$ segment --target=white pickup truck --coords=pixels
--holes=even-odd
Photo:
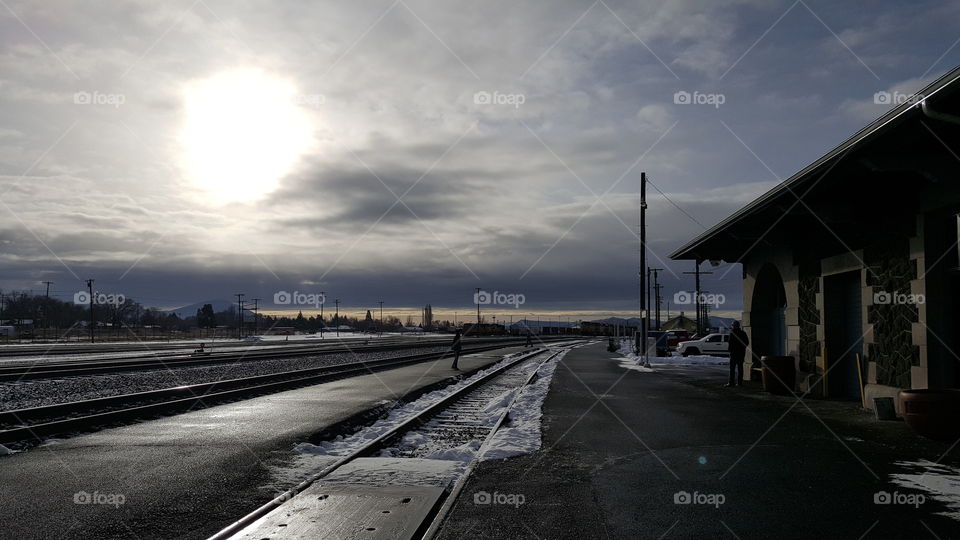
[[[729,334],[712,333],[700,339],[689,341],[680,342],[677,347],[677,351],[684,357],[691,355],[716,355],[725,356],[729,354]]]

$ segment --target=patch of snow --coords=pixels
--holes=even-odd
[[[305,443],[298,444],[293,448],[297,454],[292,463],[282,467],[274,467],[272,472],[275,485],[281,485],[299,482],[319,472],[336,461],[339,457],[348,455],[423,411],[453,392],[512,360],[522,352],[504,356],[502,360],[457,383],[429,393],[410,403],[394,409],[385,417],[349,436],[338,436],[334,439],[317,444]],[[400,444],[416,443],[415,438],[422,435],[415,431],[405,435]],[[448,461],[455,459],[454,452],[443,455],[431,456]]]
[[[565,350],[555,358],[541,365],[533,382],[522,389],[515,402],[507,423],[493,435],[488,446],[480,457],[481,460],[501,459],[533,452],[541,447],[541,423],[543,403],[548,393],[553,374],[560,360],[567,354]],[[510,401],[503,403],[504,408]]]
[[[729,365],[729,359],[725,357],[702,355],[693,355],[686,357],[677,354],[667,357],[661,357],[651,358],[651,365]]]
[[[960,468],[953,467],[924,460],[915,462],[903,461],[894,464],[911,470],[911,473],[891,474],[891,481],[895,484],[902,487],[919,490],[926,492],[930,498],[942,503],[951,510],[944,512],[939,512],[938,514],[960,521]]]
[[[638,358],[626,356],[624,357],[615,357],[610,359],[617,361],[622,368],[647,373],[654,372],[655,370],[649,367],[641,365]]]

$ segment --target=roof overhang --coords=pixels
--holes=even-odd
[[[723,260],[739,263],[745,252],[750,250],[759,240],[756,236],[756,227],[750,220],[759,220],[761,213],[780,216],[767,232],[781,222],[786,208],[788,213],[796,207],[796,203],[826,178],[828,185],[835,186],[830,177],[842,174],[836,168],[847,157],[857,153],[862,162],[881,163],[873,168],[878,171],[884,168],[885,149],[878,146],[871,155],[871,147],[880,139],[890,135],[907,123],[914,123],[925,118],[920,105],[925,101],[935,108],[943,96],[954,96],[960,86],[960,68],[955,68],[915,94],[912,98],[894,108],[804,168],[744,207],[671,253],[669,257],[676,260]],[[953,163],[954,168],[960,164]]]

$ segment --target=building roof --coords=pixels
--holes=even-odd
[[[688,242],[669,255],[671,259],[703,260],[724,258],[721,254],[731,252],[718,244],[732,240],[742,242],[733,230],[745,221],[787,197],[792,200],[797,198],[795,193],[805,193],[803,188],[815,183],[830,173],[840,160],[848,154],[871,143],[881,136],[911,119],[922,117],[921,103],[928,100],[931,106],[938,102],[932,97],[942,94],[953,94],[960,86],[960,66],[947,73],[914,94],[912,98],[897,106],[867,126],[821,157],[730,216]]]

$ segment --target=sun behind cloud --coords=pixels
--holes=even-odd
[[[184,87],[185,116],[179,139],[181,150],[180,162],[186,176],[198,189],[197,195],[204,200],[217,204],[255,200],[274,190],[283,176],[289,172],[313,144],[313,127],[309,112],[297,103],[304,101],[292,82],[254,69],[238,69],[218,73],[204,79],[190,82]]]

